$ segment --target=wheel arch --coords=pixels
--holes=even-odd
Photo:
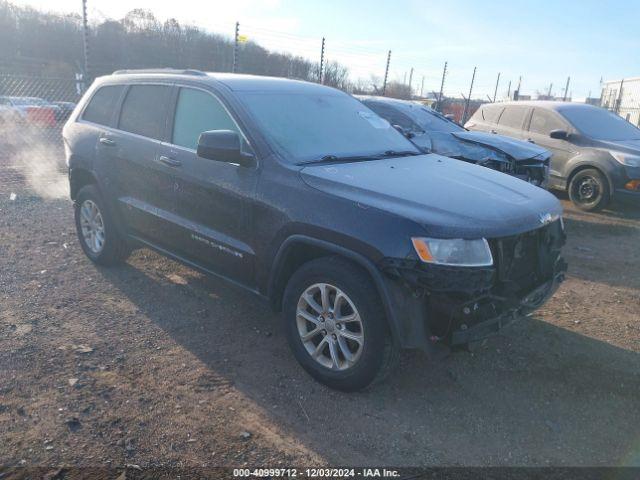
[[[81,167],[77,167],[70,170],[69,176],[70,178],[70,195],[72,200],[75,200],[79,191],[85,186],[91,184],[96,185],[99,189],[99,183],[94,173],[87,169]]]
[[[353,263],[364,270],[372,280],[384,306],[388,324],[393,336],[397,339],[396,322],[391,304],[390,293],[386,286],[382,275],[373,262],[361,254],[352,250],[336,244],[304,235],[292,235],[285,240],[280,247],[275,257],[268,284],[267,295],[275,311],[281,311],[283,296],[287,283],[292,274],[301,266],[310,260],[324,256],[340,256]]]
[[[588,160],[586,160],[572,166],[566,178],[565,189],[568,191],[571,182],[576,175],[581,171],[588,169],[592,169],[596,170],[604,176],[607,181],[609,188],[609,195],[612,196],[614,189],[614,183],[611,174],[607,170],[607,168],[603,168],[603,166],[600,162]]]

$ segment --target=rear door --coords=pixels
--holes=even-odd
[[[570,142],[558,139],[554,139],[549,136],[552,130],[563,130],[568,132],[572,130],[569,124],[555,112],[550,110],[538,108],[534,108],[526,137],[526,139],[535,143],[549,150],[552,154],[550,169],[550,175],[552,180],[561,178],[565,163],[576,153]]]
[[[258,172],[255,167],[245,167],[198,157],[196,153],[198,138],[202,132],[212,130],[232,130],[240,134],[245,151],[251,151],[249,144],[230,112],[217,96],[209,91],[194,87],[183,86],[178,88],[172,117],[173,121],[169,139],[163,146],[161,155],[177,165],[175,170],[177,177],[177,205],[179,248],[180,255],[219,274],[248,286],[253,286],[254,251],[250,246],[251,231],[248,205],[253,201]]]
[[[159,161],[159,146],[166,133],[167,114],[172,86],[159,84],[131,84],[125,94],[118,116],[117,128],[102,135],[99,142],[101,151],[110,157],[110,169],[113,193],[117,199],[118,209],[130,233],[135,236],[163,247],[170,247],[175,237],[175,229],[172,221],[176,206],[174,189],[176,183],[175,168]]]
[[[525,123],[531,108],[526,106],[514,105],[507,105],[499,117],[495,133],[497,133],[519,139],[523,139]]]

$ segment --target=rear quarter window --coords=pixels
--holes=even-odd
[[[91,122],[102,125],[110,125],[118,101],[125,87],[121,85],[112,85],[99,88],[94,94],[87,105],[82,115],[82,119]]]

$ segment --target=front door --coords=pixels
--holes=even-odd
[[[551,138],[549,133],[553,130],[563,130],[569,132],[571,128],[559,115],[552,111],[538,108],[534,108],[531,118],[528,132],[526,132],[526,139],[533,142],[550,151],[552,154],[549,172],[551,185],[555,186],[560,185],[564,186],[564,182],[562,178],[562,173],[567,162],[576,152],[571,143],[565,140]]]
[[[187,87],[180,87],[175,102],[171,140],[162,146],[162,155],[176,164],[177,184],[177,211],[180,227],[180,255],[206,268],[249,287],[253,287],[254,252],[250,245],[252,237],[248,205],[253,201],[258,172],[255,167],[245,167],[198,157],[196,153],[198,138],[202,132],[212,130],[233,130],[241,135],[243,148],[250,152],[250,146],[229,112],[220,100],[208,91]]]

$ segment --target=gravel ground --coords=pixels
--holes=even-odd
[[[385,465],[402,466],[445,465],[640,465],[640,256],[640,214],[628,209],[595,214],[578,213],[565,201],[569,240],[565,252],[570,268],[568,279],[545,308],[467,351],[458,351],[442,361],[431,362],[420,352],[405,353],[398,372],[384,384],[364,393],[342,394],[318,385],[299,368],[287,347],[279,318],[259,299],[146,250],[136,251],[124,266],[108,269],[95,267],[82,253],[75,237],[70,201],[63,199],[47,199],[0,177],[0,465],[145,466]]]

